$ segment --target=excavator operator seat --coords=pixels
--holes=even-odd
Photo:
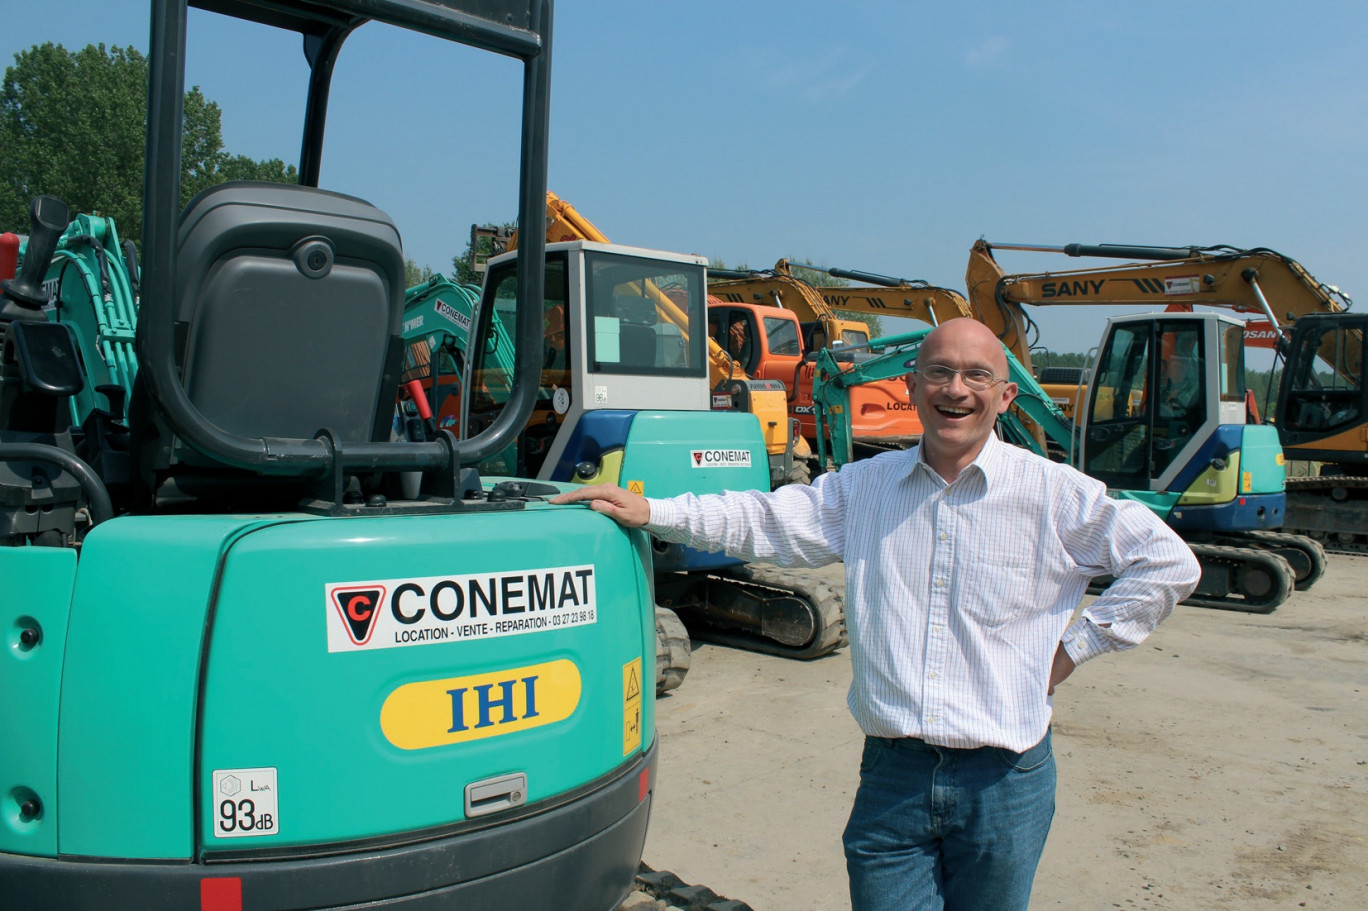
[[[405,270],[398,230],[387,215],[363,200],[314,188],[253,182],[233,182],[213,187],[194,198],[181,217],[178,241],[175,318],[178,364],[188,397],[203,416],[226,433],[251,438],[309,439],[326,427],[343,443],[388,440],[401,361]]]
[[[614,295],[614,304],[620,323],[620,350],[621,363],[626,366],[643,367],[656,366],[657,336],[655,325],[657,320],[655,304],[647,298],[629,295]]]

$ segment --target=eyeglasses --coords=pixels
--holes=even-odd
[[[991,371],[983,368],[971,368],[960,370],[937,364],[930,364],[923,368],[918,368],[918,374],[927,382],[933,385],[944,385],[949,383],[955,375],[959,375],[967,388],[977,390],[986,390],[999,383],[1008,382],[1003,378],[996,378]]]

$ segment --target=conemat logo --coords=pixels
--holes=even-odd
[[[357,646],[367,645],[375,628],[375,622],[385,597],[385,589],[381,587],[363,587],[359,588],[341,587],[330,591],[330,598],[343,622],[343,628],[353,644]]]
[[[464,575],[334,583],[326,585],[328,652],[339,652],[400,647],[492,638],[568,628],[597,623],[595,573],[592,564]]]
[[[690,455],[691,467],[696,468],[751,468],[751,452],[747,450],[723,449],[706,449],[704,450],[692,450]]]

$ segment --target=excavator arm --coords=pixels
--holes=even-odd
[[[850,344],[862,344],[868,340],[867,326],[842,319],[825,301],[817,288],[794,275],[787,259],[780,259],[773,269],[747,272],[712,270],[711,275],[722,276],[722,280],[710,282],[709,293],[725,302],[767,304],[790,310],[803,322],[819,322],[827,341]],[[847,329],[862,332],[863,338],[847,336]]]
[[[1335,287],[1321,283],[1295,260],[1267,248],[1237,249],[1230,247],[1161,247],[1072,244],[1061,246],[991,244],[982,239],[973,245],[965,277],[970,300],[976,310],[1023,318],[1022,305],[1134,305],[1173,311],[1191,311],[1196,304],[1264,317],[1247,323],[1246,342],[1256,347],[1282,348],[1293,321],[1306,315],[1343,313],[1351,301]],[[1075,257],[1099,257],[1142,260],[1122,265],[1031,274],[1004,274],[992,255],[993,248],[1060,253]],[[1320,352],[1327,363],[1336,363],[1332,350]],[[1344,365],[1361,374],[1361,363]]]
[[[795,276],[788,259],[780,259],[772,270],[727,274],[737,276],[732,280],[712,283],[709,288],[716,296],[732,300],[759,299],[791,309],[803,320],[818,320],[824,323],[840,321],[839,312],[884,316],[889,315],[917,319],[935,326],[948,319],[973,315],[965,298],[954,290],[935,286],[921,280],[897,278],[865,272],[835,268],[803,267],[813,271],[866,283],[860,286],[838,286],[814,285]]]
[[[585,240],[603,243],[612,242],[597,227],[571,204],[549,190],[546,195],[546,239],[548,243],[578,240]],[[747,379],[746,374],[727,351],[710,338],[708,344],[710,383],[715,388],[729,381]],[[689,329],[686,316],[663,292],[649,287],[646,292],[655,302],[660,313],[687,335]],[[517,249],[517,234],[514,233],[507,246],[508,251]]]
[[[821,270],[834,277],[863,282],[864,285],[832,286],[820,285],[815,288],[832,310],[875,315],[892,315],[920,320],[935,326],[949,319],[974,316],[967,301],[959,292],[917,279],[898,278],[867,272],[837,268]]]

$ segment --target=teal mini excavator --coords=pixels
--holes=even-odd
[[[359,28],[400,27],[521,60],[524,77],[519,224],[541,225],[546,188],[551,3],[440,0],[194,0],[203,9],[298,33],[311,71],[298,186],[237,182],[206,189],[181,210],[179,185],[187,0],[155,0],[152,15],[143,269],[136,314],[113,308],[77,267],[45,287],[44,277],[61,266],[69,214],[60,200],[39,196],[18,273],[4,282],[0,326],[0,575],[7,585],[0,656],[0,906],[71,911],[283,911],[308,908],[613,909],[629,891],[644,847],[656,752],[650,673],[655,651],[649,541],[580,506],[550,506],[557,484],[481,476],[473,465],[506,448],[533,411],[542,365],[531,358],[511,366],[504,415],[468,441],[439,430],[429,438],[395,441],[392,428],[401,372],[405,260],[393,220],[367,201],[317,187],[329,77],[346,37]],[[530,229],[517,287],[539,303],[544,281],[540,231]],[[542,345],[540,305],[509,327],[528,351]]]

